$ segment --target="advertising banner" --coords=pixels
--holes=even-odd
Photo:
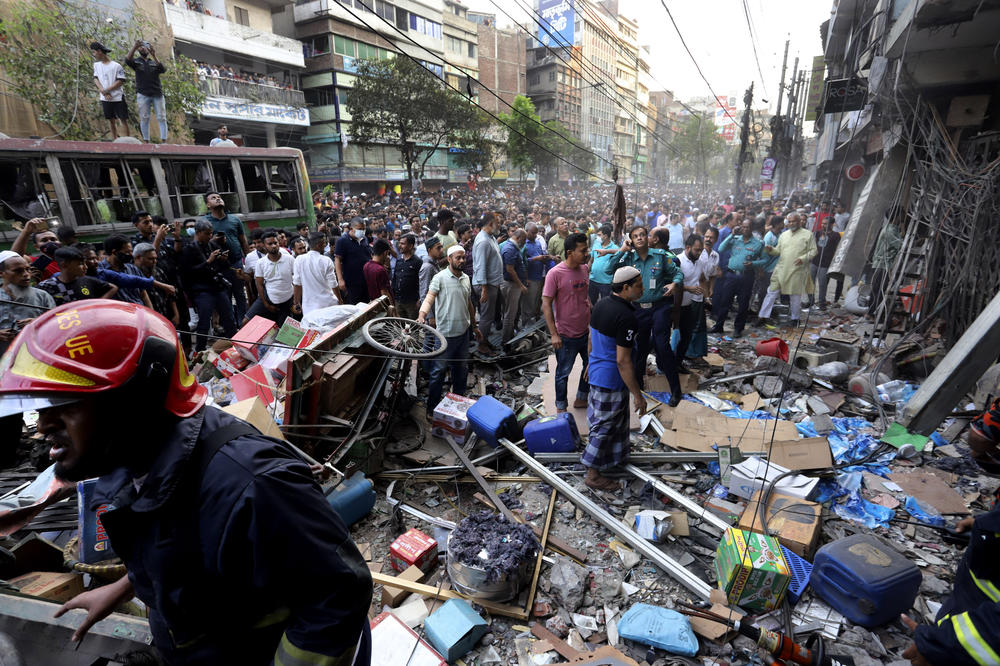
[[[575,14],[572,0],[539,0],[539,13],[542,18],[542,23],[548,32],[540,26],[538,33],[538,40],[544,45],[554,47],[574,45],[574,30]]]

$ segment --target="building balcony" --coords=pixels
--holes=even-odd
[[[222,78],[208,78],[199,78],[198,86],[200,90],[209,96],[241,99],[256,103],[264,103],[298,108],[306,105],[303,91],[267,85]]]
[[[243,55],[250,55],[272,62],[298,67],[305,67],[301,41],[296,40],[229,21],[223,18],[193,11],[180,5],[164,2],[164,10],[167,22],[171,28],[176,40],[200,45]]]

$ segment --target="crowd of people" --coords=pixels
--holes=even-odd
[[[791,326],[799,325],[802,306],[824,309],[841,297],[841,283],[831,297],[826,273],[848,216],[799,199],[781,208],[760,202],[744,205],[719,195],[686,192],[664,196],[642,191],[641,205],[628,212],[625,229],[615,225],[607,189],[581,187],[559,190],[506,188],[483,191],[453,190],[421,195],[315,195],[316,226],[301,222],[297,229],[245,228],[216,192],[205,194],[208,215],[171,223],[140,210],[133,217],[135,236],[111,235],[95,246],[77,242],[70,228],[49,229],[40,219],[29,222],[21,232],[4,267],[4,282],[19,285],[23,265],[35,270],[35,287],[59,303],[107,296],[153,308],[176,325],[189,354],[204,350],[213,335],[232,337],[241,325],[258,315],[280,322],[341,303],[359,304],[385,295],[400,316],[429,322],[450,340],[446,355],[421,370],[420,381],[429,385],[428,411],[442,393],[449,368],[453,392],[465,393],[463,366],[473,354],[489,359],[503,354],[504,344],[529,327],[546,327],[556,356],[556,407],[584,407],[591,391],[585,378],[569,397],[567,382],[577,357],[585,367],[591,352],[591,309],[615,292],[615,275],[626,265],[639,271],[644,292],[633,303],[637,321],[633,370],[641,389],[650,352],[679,400],[679,376],[707,352],[707,335],[726,332],[740,338],[748,325],[773,326],[772,309],[783,296],[789,302]]]

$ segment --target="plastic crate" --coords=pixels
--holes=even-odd
[[[811,563],[783,546],[781,547],[785,558],[791,572],[791,578],[787,589],[786,596],[790,605],[795,605],[806,590],[813,567]]]

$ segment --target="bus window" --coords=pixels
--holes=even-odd
[[[31,159],[0,159],[0,223],[5,231],[10,229],[10,223],[16,220],[25,220],[34,217],[44,217],[48,215],[47,208],[48,199],[45,188],[39,177],[39,162]]]
[[[239,164],[245,189],[250,213],[258,213],[273,211],[267,192],[268,187],[266,177],[264,162],[255,160],[240,160]]]
[[[64,171],[78,225],[95,224],[105,224],[130,221],[132,214],[138,210],[137,203],[131,190],[121,159],[107,159],[105,160],[60,160],[64,165]]]
[[[232,168],[232,164],[230,160],[212,160],[211,163],[215,181],[216,190],[222,197],[226,205],[227,211],[231,213],[237,213],[242,212],[236,183]]]
[[[204,199],[204,194],[217,189],[213,179],[213,174],[206,160],[172,160],[160,162],[163,166],[170,197],[175,211],[182,217],[189,217],[203,215],[208,212]]]
[[[164,215],[163,207],[158,195],[152,163],[147,159],[128,159],[126,163],[130,184],[138,203],[139,208],[146,211],[152,215]]]
[[[302,208],[299,201],[299,195],[295,175],[295,163],[286,161],[268,163],[268,178],[271,192],[273,193],[272,200],[278,210],[294,210]]]

